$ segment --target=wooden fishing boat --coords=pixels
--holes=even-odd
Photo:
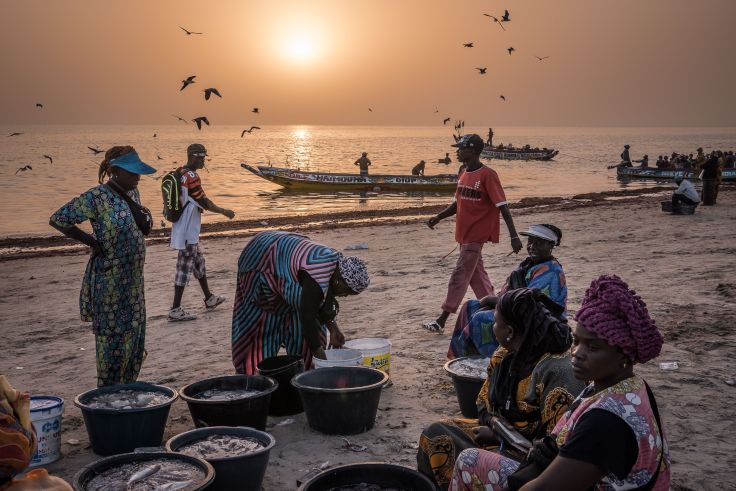
[[[630,167],[616,167],[617,171],[617,177],[620,179],[646,179],[666,181],[671,181],[678,177],[682,177],[689,180],[699,180],[699,171],[695,171],[679,169],[669,169]],[[722,170],[721,182],[736,182],[736,169],[730,168]]]
[[[552,149],[529,149],[519,148],[509,149],[505,147],[503,148],[496,146],[486,146],[483,151],[481,156],[485,158],[509,160],[535,160],[548,161],[553,159],[559,152],[559,151]]]
[[[452,174],[429,175],[425,176],[401,175],[374,175],[362,176],[357,174],[310,172],[287,168],[241,164],[243,168],[262,178],[289,189],[312,191],[362,191],[383,192],[388,191],[411,192],[454,192],[456,188],[458,177]]]

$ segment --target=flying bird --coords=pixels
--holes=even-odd
[[[157,135],[155,132],[153,135],[153,138],[156,138],[157,136]]]
[[[198,32],[190,31],[180,26],[179,26],[188,36],[193,34],[198,35],[204,34],[202,32]]]
[[[369,107],[368,110],[370,112],[374,112],[371,110],[373,109]]]
[[[189,121],[177,115],[172,115],[172,117],[174,117],[178,119],[178,120],[183,122],[187,124],[188,124]]]
[[[205,100],[209,100],[210,96],[213,94],[221,98],[222,98],[221,94],[219,93],[218,89],[213,87],[214,88],[208,88],[204,90],[205,98]]]
[[[472,48],[474,47],[474,43],[472,42],[468,42],[470,43],[464,43],[463,46],[468,48]]]
[[[446,125],[451,119],[452,118],[448,117],[443,120],[443,125]]]
[[[36,103],[35,106],[39,108],[43,108],[43,104],[39,103]]]
[[[478,70],[480,75],[485,75],[487,70],[487,67],[476,67],[476,70]]]
[[[493,21],[494,22],[498,24],[501,29],[505,31],[505,28],[501,22],[498,18],[492,15],[484,13],[483,15],[488,17],[492,19]]]
[[[508,10],[506,10],[505,9],[504,14],[501,19],[502,22],[509,22],[510,20],[510,15]]]
[[[195,122],[199,130],[201,131],[201,125],[203,121],[208,127],[210,124],[208,119],[205,115],[200,117],[195,118],[191,121]]]
[[[540,56],[534,55],[539,61],[543,61],[543,60],[548,58],[551,56],[538,57]]]
[[[514,51],[516,51],[514,47],[511,47],[507,48],[507,50],[510,56]]]
[[[32,170],[32,166],[30,165],[26,165],[22,167],[17,169],[15,174],[17,175],[20,172],[24,172],[28,170]]]
[[[258,129],[258,130],[261,129],[260,127],[256,126],[252,126],[248,129],[244,129],[241,133],[241,139],[247,132],[248,134],[252,133],[253,130]]]
[[[44,154],[43,157],[49,160],[50,164],[53,164],[53,158],[51,156],[47,155]]]
[[[436,106],[434,113],[439,113],[439,111],[437,107]]]
[[[197,75],[193,76],[190,76],[186,78],[186,79],[182,81],[182,86],[180,90],[180,91],[184,90],[187,86],[196,82],[193,80],[196,76]]]
[[[9,134],[8,137],[18,136],[24,134],[21,132],[16,132]]]
[[[259,109],[258,107],[254,107],[251,112],[254,113],[258,114],[259,113]]]
[[[157,160],[163,160],[162,156],[161,158],[160,155],[157,154],[157,156],[156,154]]]
[[[95,155],[105,152],[105,150],[102,150],[88,146],[87,148],[92,151]]]
[[[498,97],[504,101],[506,101],[506,97],[503,95],[501,95]]]

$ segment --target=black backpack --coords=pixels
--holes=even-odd
[[[161,187],[163,202],[163,214],[167,221],[174,223],[178,221],[181,216],[184,209],[188,204],[188,202],[182,206],[180,201],[181,187],[181,179],[182,175],[178,168],[165,174],[161,181]]]

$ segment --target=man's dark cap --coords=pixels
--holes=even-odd
[[[456,143],[450,146],[461,148],[472,148],[480,153],[482,151],[485,145],[484,141],[479,135],[475,134],[466,134],[459,138]]]
[[[206,149],[204,145],[198,143],[194,143],[194,144],[189,145],[187,149],[187,156],[191,155],[195,153],[205,153],[206,155]]]

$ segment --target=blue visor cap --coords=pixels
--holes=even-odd
[[[156,172],[156,169],[143,162],[136,152],[130,152],[120,157],[110,161],[110,167],[118,167],[134,174],[152,174]]]

